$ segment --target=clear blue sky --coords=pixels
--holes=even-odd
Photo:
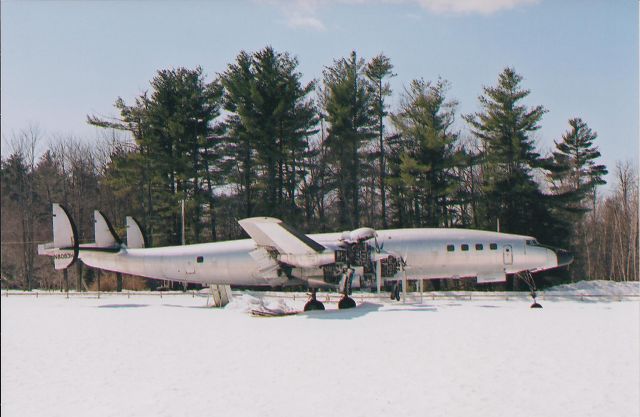
[[[526,104],[543,105],[548,109],[537,137],[541,149],[549,150],[566,129],[569,117],[580,116],[598,133],[602,159],[612,170],[618,159],[638,163],[638,0],[377,0],[139,1],[1,1],[1,94],[3,153],[7,152],[6,138],[33,122],[47,135],[71,135],[89,141],[98,141],[98,131],[85,123],[87,113],[115,117],[114,101],[119,95],[129,102],[146,89],[158,68],[202,66],[210,80],[225,68],[241,50],[255,51],[269,45],[297,56],[305,79],[320,78],[323,67],[355,50],[367,60],[381,51],[391,58],[397,77],[393,78],[394,99],[396,103],[404,86],[416,77],[434,81],[439,75],[451,81],[450,97],[460,101],[458,115],[478,111],[477,97],[482,93],[482,86],[493,85],[504,66],[512,66],[525,77],[524,86],[532,91]]]

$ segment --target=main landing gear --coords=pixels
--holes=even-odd
[[[311,293],[309,301],[306,303],[304,307],[304,311],[323,310],[325,310],[324,304],[321,302],[317,300],[316,295],[317,290],[315,288],[311,288],[313,289],[310,289]]]
[[[400,301],[401,285],[400,281],[397,281],[393,286],[390,295],[390,299],[393,300]]]
[[[535,282],[532,275],[530,271],[526,270],[528,271],[523,271],[515,274],[515,276],[523,281],[528,286],[530,290],[530,294],[533,300],[533,304],[529,308],[543,308],[536,300],[537,293],[536,292],[536,287]]]
[[[356,307],[356,302],[351,298],[349,296],[351,292],[351,287],[354,271],[349,268],[343,275],[344,278],[342,296],[338,304],[338,309],[347,309]]]
[[[342,296],[338,303],[338,308],[343,309],[356,308],[356,303],[350,296],[352,283],[354,272],[354,270],[349,268],[343,274],[343,278],[340,284]],[[317,289],[311,287],[310,292],[310,298],[304,307],[304,311],[321,310],[325,310],[324,304],[317,300]]]

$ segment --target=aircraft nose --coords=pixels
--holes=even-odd
[[[553,249],[556,254],[557,260],[557,264],[559,267],[563,266],[567,266],[573,262],[574,258],[573,254],[568,251],[561,249]]]

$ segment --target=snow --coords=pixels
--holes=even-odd
[[[635,299],[604,297],[582,301],[575,297],[549,297],[542,302],[544,309],[530,309],[527,298],[423,298],[423,302],[393,303],[386,299],[364,299],[355,310],[337,311],[335,303],[327,304],[327,311],[272,318],[253,318],[247,311],[263,307],[285,311],[301,308],[305,299],[264,296],[257,293],[243,293],[224,309],[206,308],[206,297],[196,294],[158,296],[146,294],[67,297],[60,295],[21,296],[3,293],[1,304],[1,416],[320,416],[337,415],[366,416],[638,416],[640,412],[640,303]],[[638,294],[637,286],[580,283],[546,291],[550,294],[592,293],[597,290],[603,295]]]
[[[555,286],[545,291],[554,294],[562,293],[584,295],[601,296],[640,295],[640,282],[636,281],[628,282],[617,282],[601,280],[595,280],[591,281],[580,281],[575,283]]]

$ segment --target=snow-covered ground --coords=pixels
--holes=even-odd
[[[259,298],[245,293],[224,309],[205,308],[206,298],[196,295],[104,295],[100,297],[28,296],[10,295],[1,299],[1,416],[327,416],[338,415],[361,416],[640,416],[640,303],[635,299],[618,302],[617,294],[640,293],[637,283],[625,285],[582,283],[547,291],[542,309],[529,309],[530,300],[520,297],[490,299],[481,295],[467,298],[424,298],[422,302],[397,303],[367,299],[354,310],[338,311],[334,303],[327,305],[328,311],[273,318],[254,318],[245,311],[261,304],[286,310],[302,307],[304,299]],[[570,297],[581,292],[599,298]]]

